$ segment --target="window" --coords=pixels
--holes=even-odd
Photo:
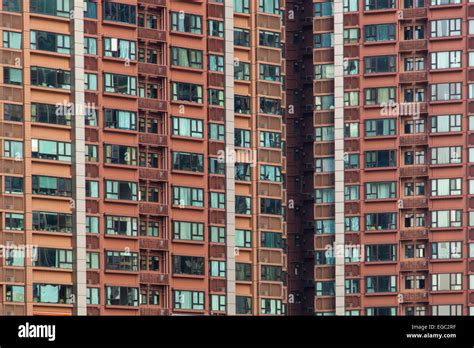
[[[350,201],[359,200],[359,186],[353,185],[346,185],[344,188],[344,195],[345,201]]]
[[[215,192],[210,192],[209,203],[209,208],[214,209],[225,209],[225,193]]]
[[[3,48],[17,49],[21,49],[22,47],[22,33],[18,32],[14,32],[8,31],[4,30],[6,31],[3,31]]]
[[[432,278],[431,285],[433,291],[449,291],[462,290],[462,273],[444,273],[440,274],[432,274]]]
[[[334,127],[332,126],[327,126],[323,127],[316,127],[315,130],[315,140],[318,141],[334,141]]]
[[[97,3],[93,2],[95,0],[85,0],[84,3],[84,18],[98,19],[97,18]]]
[[[330,48],[334,47],[334,34],[331,32],[327,33],[314,34],[313,40],[314,38],[314,48],[318,49],[321,48]]]
[[[202,90],[202,86],[193,84],[186,83],[172,82],[172,100],[177,101],[184,101],[198,103],[202,104],[203,100]]]
[[[97,39],[92,37],[84,37],[84,54],[89,55],[97,55]]]
[[[252,246],[252,231],[250,230],[246,230],[236,229],[236,234],[235,239],[236,247],[249,248],[253,247]]]
[[[462,51],[445,51],[441,52],[431,52],[431,69],[435,70],[440,69],[461,68],[461,55]]]
[[[33,261],[33,267],[46,267],[68,269],[72,269],[72,262],[73,258],[72,254],[72,250],[68,250],[51,248],[38,247],[36,250],[36,256]]]
[[[212,37],[223,38],[224,38],[224,23],[223,21],[213,20],[208,20],[208,36]]]
[[[234,0],[233,2],[234,10],[235,12],[240,13],[246,13],[246,14],[250,13],[250,0]]]
[[[236,296],[236,314],[252,314],[252,297],[242,296]]]
[[[86,252],[86,269],[99,269],[100,267],[100,263],[99,258],[100,260],[100,254],[97,252]]]
[[[378,293],[397,292],[397,287],[396,276],[391,276],[382,275],[378,276],[369,276],[365,278],[366,284],[366,293]]]
[[[225,126],[221,124],[211,123],[209,125],[209,138],[210,140],[223,141],[225,140]]]
[[[89,305],[99,305],[100,303],[100,289],[98,288],[91,288],[87,287],[86,290],[86,304]]]
[[[393,0],[365,0],[365,9],[366,11],[377,10],[382,10],[395,8],[395,1]]]
[[[136,6],[120,3],[110,2],[106,2],[103,4],[104,10],[104,15],[103,19],[105,20],[124,23],[129,24],[136,24]]]
[[[74,300],[73,291],[73,287],[70,285],[48,284],[43,284],[33,283],[33,297],[34,303],[43,303],[66,304],[72,304]]]
[[[252,279],[252,265],[247,263],[242,263],[236,262],[235,266],[236,268],[236,275],[235,277],[237,281],[251,281]]]
[[[396,182],[368,182],[365,189],[366,195],[366,199],[391,199],[396,198]]]
[[[235,179],[241,181],[251,181],[251,164],[249,163],[236,163],[235,166]]]
[[[432,242],[431,245],[431,259],[458,259],[462,257],[462,242]]]
[[[173,255],[173,273],[176,274],[200,275],[204,275],[204,258],[202,257],[185,256],[181,256]]]
[[[64,178],[44,176],[34,175],[32,177],[32,193],[34,194],[54,196],[59,196],[72,197],[72,180],[68,178]]]
[[[365,57],[365,74],[382,73],[388,73],[396,71],[396,61],[395,56],[376,56],[372,57]]]
[[[260,97],[260,113],[275,115],[281,115],[281,101],[276,99],[272,99],[263,97]]]
[[[343,2],[344,8],[344,12],[354,12],[358,11],[358,0],[344,0],[344,4]]]
[[[225,233],[225,229],[224,227],[210,226],[209,229],[210,242],[215,243],[225,243],[226,238]]]
[[[365,120],[365,137],[387,136],[391,136],[396,135],[396,124],[395,119],[378,119],[374,120]]]
[[[315,230],[316,234],[334,234],[335,232],[335,220],[329,219],[325,220],[315,220]]]
[[[203,55],[202,50],[198,50],[185,48],[175,47],[171,47],[171,64],[175,66],[188,67],[186,68],[203,69]]]
[[[268,31],[259,31],[259,45],[262,46],[272,47],[276,48],[280,48],[280,33]]]
[[[210,310],[213,311],[226,311],[226,301],[227,303],[226,296],[224,295],[210,295]]]
[[[118,286],[105,286],[106,298],[106,305],[123,306],[129,306],[138,307],[138,288]]]
[[[185,240],[204,241],[204,224],[202,223],[193,222],[177,221],[173,221],[173,240]]]
[[[446,316],[463,315],[463,305],[451,304],[453,305],[433,305],[431,306],[432,310],[432,315],[437,316]]]
[[[379,151],[366,151],[365,154],[366,164],[366,168],[392,167],[396,166],[396,150],[381,150]]]
[[[250,63],[246,63],[241,61],[239,61],[234,63],[234,78],[237,80],[242,80],[246,81],[250,80]]]
[[[21,12],[22,8],[21,3],[23,2],[20,0],[3,0],[2,3],[2,11],[15,12]]]
[[[261,147],[274,148],[281,148],[282,143],[281,142],[281,133],[271,132],[261,131],[260,134],[260,145]]]
[[[431,101],[443,101],[456,100],[460,100],[462,95],[462,83],[442,83],[438,84],[431,84]]]
[[[126,251],[106,251],[105,256],[105,268],[109,270],[113,270],[133,272],[138,272],[138,253],[134,252]]]
[[[315,3],[313,4],[314,8],[314,16],[317,17],[324,17],[333,16],[333,2],[318,2],[320,3]]]
[[[234,143],[236,147],[250,148],[251,145],[250,140],[250,131],[248,130],[235,128],[234,133]]]
[[[262,265],[261,268],[261,280],[266,281],[283,281],[283,276],[282,267],[276,266]]]
[[[395,24],[378,24],[374,25],[368,25],[364,26],[365,38],[365,42],[391,41],[395,41]]]
[[[86,197],[89,198],[99,198],[99,183],[98,181],[86,180]]]
[[[443,5],[456,4],[460,4],[461,2],[461,0],[431,0],[431,6]],[[471,2],[473,1],[468,1]]]
[[[330,172],[334,172],[335,170],[335,165],[334,158],[332,157],[328,157],[326,158],[316,158],[315,161],[315,170],[317,173]]]
[[[250,40],[251,42],[250,35],[250,31],[245,29],[238,28],[234,28],[234,45],[238,46],[249,47],[250,47]]]
[[[208,62],[209,68],[209,70],[214,71],[220,72],[224,72],[224,57],[222,56],[217,55],[209,54],[208,58],[209,60],[209,64]]]
[[[173,308],[179,310],[179,309],[188,310],[204,310],[204,298],[205,292],[194,291],[174,290],[173,293]]]
[[[31,154],[33,158],[48,160],[52,160],[70,162],[72,157],[71,152],[71,143],[59,142],[47,140],[33,139],[31,141]]]
[[[370,213],[365,215],[366,223],[366,231],[379,230],[395,230],[397,227],[397,213]]]
[[[67,54],[71,54],[71,40],[69,35],[65,35],[42,31],[36,31],[32,30],[30,33],[30,48],[33,50],[39,50]]]
[[[72,10],[71,5],[71,0],[30,0],[30,12],[45,15],[64,17],[69,18]]]
[[[283,315],[285,314],[285,310],[284,305],[282,301],[277,299],[268,299],[262,298],[261,301],[261,314],[278,315]]]
[[[391,102],[396,102],[396,89],[393,87],[382,87],[378,88],[365,88],[365,105],[376,105],[387,104]]]
[[[71,233],[72,231],[72,215],[68,214],[48,212],[33,211],[32,216],[32,222],[33,230],[38,231],[56,232]]]
[[[110,57],[117,58],[134,61],[137,59],[136,54],[136,42],[123,39],[115,38],[103,37],[104,47],[104,57]]]
[[[369,316],[396,316],[397,314],[397,308],[395,307],[367,307],[366,310],[366,315]]]
[[[3,106],[3,121],[22,122],[23,120],[23,105],[11,104],[4,103]]]
[[[31,84],[34,86],[53,88],[67,89],[71,89],[71,75],[69,71],[58,70],[38,67],[31,67]]]
[[[334,77],[334,64],[318,64],[314,66],[315,70],[315,76],[314,78],[318,80],[323,79],[333,79]]]
[[[137,117],[135,112],[122,110],[104,109],[104,123],[105,128],[109,128],[126,130],[130,130],[137,131]]]
[[[99,232],[99,218],[95,216],[86,216],[86,231],[87,233],[98,234]]]
[[[280,13],[280,5],[279,0],[259,0],[259,12],[267,13],[271,14],[275,14],[279,15]]]
[[[435,38],[439,37],[460,36],[461,34],[461,19],[442,19],[438,20],[431,20],[431,37]]]
[[[127,200],[136,201],[138,200],[137,189],[137,183],[133,182],[121,181],[109,180],[105,180],[105,199],[122,200]]]
[[[24,303],[25,301],[25,290],[24,286],[12,285],[6,285],[6,299],[5,297],[6,302],[20,302]]]
[[[251,214],[251,199],[250,197],[242,196],[235,196],[235,212],[236,214],[249,215]]]
[[[2,83],[7,84],[21,86],[23,82],[22,75],[22,69],[11,68],[9,67],[4,67],[3,70],[4,78]]]
[[[86,162],[97,162],[99,161],[98,152],[98,146],[96,145],[85,144],[85,158]]]
[[[260,180],[264,181],[281,182],[282,180],[281,171],[281,167],[279,166],[267,165],[260,164]]]
[[[24,186],[22,177],[18,177],[6,176],[4,178],[4,193],[7,194],[22,194],[24,191],[23,186]]]
[[[266,232],[262,231],[261,234],[261,241],[260,246],[264,248],[275,248],[280,249],[284,246],[282,237],[281,233],[275,232]]]
[[[132,217],[116,216],[105,216],[105,234],[112,235],[126,236],[130,236],[134,237],[137,236],[138,230],[138,225],[137,218]]]
[[[135,96],[137,95],[137,78],[133,76],[120,75],[118,74],[104,73],[104,92]]]
[[[21,231],[24,230],[24,214],[12,213],[5,213],[5,225],[4,229],[7,230]]]
[[[221,90],[209,88],[208,91],[208,103],[209,105],[218,106],[224,106],[225,101],[224,100],[224,90]]]
[[[435,179],[431,180],[431,185],[432,193],[431,191],[432,196],[454,196],[462,194],[462,178],[454,178],[450,179]]]
[[[171,12],[171,30],[175,31],[184,32],[195,34],[202,34],[202,17],[197,15],[175,12]]]
[[[453,146],[451,147],[436,147],[431,149],[431,164],[439,165],[442,164],[457,164],[461,163],[462,159],[462,146]]]
[[[393,244],[378,244],[374,245],[366,245],[365,256],[367,262],[376,262],[397,261],[397,245]]]
[[[251,111],[250,98],[251,97],[245,96],[234,95],[234,111],[235,113],[244,114],[250,114]]]
[[[201,120],[182,117],[172,117],[173,130],[173,135],[180,136],[184,136],[203,139],[203,121]]]
[[[357,28],[351,28],[349,29],[344,29],[343,35],[344,37],[344,43],[347,44],[354,43],[358,43],[359,39],[359,29]]]
[[[360,217],[356,216],[352,216],[354,217],[345,217],[345,231],[348,232],[358,232],[360,229]]]
[[[70,125],[71,123],[72,110],[69,108],[51,104],[31,103],[31,116],[33,122],[45,123],[63,125]]]
[[[16,158],[14,159],[19,160],[23,159],[23,142],[16,141],[4,140],[4,149],[3,156],[9,158]]]
[[[173,186],[173,204],[180,206],[185,206],[204,207],[204,200],[203,196],[204,194],[203,190],[198,188],[183,187]]]
[[[433,133],[456,132],[460,132],[462,129],[462,117],[461,113],[456,115],[443,115],[435,116],[431,117],[431,132]]]
[[[282,208],[281,204],[282,204],[281,200],[275,199],[265,198],[261,198],[260,201],[261,202],[260,207],[260,212],[263,214],[278,215],[282,215]]]
[[[462,227],[462,210],[439,210],[437,211],[432,211],[431,218],[431,228],[439,228]]]
[[[178,170],[204,173],[204,162],[203,164],[204,156],[201,154],[190,153],[184,152],[173,152],[173,169]]]
[[[226,262],[224,261],[219,261],[211,260],[209,264],[209,276],[214,277],[225,277],[226,275]]]

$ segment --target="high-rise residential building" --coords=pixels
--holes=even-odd
[[[276,0],[188,0],[1,0],[0,30],[3,41],[0,50],[0,152],[0,206],[1,224],[0,243],[6,250],[0,265],[0,315],[151,315],[194,314],[283,315],[286,307],[286,226],[283,212],[286,205],[285,172],[284,75],[283,47],[286,35],[282,19],[285,2]]]
[[[465,315],[474,313],[472,294],[474,287],[472,270],[474,213],[472,209],[474,150],[472,146],[474,84],[472,84],[474,6],[467,0],[384,0],[289,1],[286,10],[294,10],[299,22],[287,21],[287,111],[294,107],[295,113],[287,112],[288,198],[296,201],[296,210],[288,210],[289,292],[298,294],[298,301],[289,304],[289,314],[344,315]]]
[[[470,257],[474,257],[473,152],[470,145],[474,126],[474,37],[474,3],[460,0],[213,0],[2,0],[0,11],[0,243],[3,255],[0,261],[0,315],[441,315],[474,314],[474,275]]]

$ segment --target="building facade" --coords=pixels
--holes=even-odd
[[[452,0],[399,1],[345,0],[341,1],[297,4],[301,20],[295,29],[294,65],[288,65],[299,71],[287,71],[288,87],[296,91],[300,110],[295,118],[288,118],[288,127],[304,137],[288,135],[288,158],[301,155],[302,161],[291,175],[288,167],[288,195],[298,200],[298,208],[305,217],[300,221],[288,220],[290,268],[302,267],[301,277],[290,283],[289,292],[298,291],[302,300],[290,307],[290,314],[314,313],[318,315],[467,315],[473,313],[471,293],[473,279],[471,265],[474,245],[471,238],[474,215],[471,210],[472,179],[471,174],[472,151],[471,147],[473,86],[471,82],[473,6],[468,1]],[[289,237],[295,232],[296,242]]]
[[[1,208],[2,224],[1,243],[6,251],[0,269],[0,312],[5,315],[176,315],[194,314],[283,315],[286,308],[286,255],[283,248],[286,232],[283,211],[286,204],[284,181],[285,156],[283,149],[285,129],[282,112],[285,106],[283,45],[284,39],[283,4],[277,1],[235,2],[231,1],[101,0],[2,0],[0,27],[3,43],[0,50],[1,74]]]

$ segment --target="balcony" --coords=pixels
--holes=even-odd
[[[161,111],[166,112],[167,110],[168,103],[166,101],[158,99],[143,98],[139,98],[138,101],[138,105],[140,109],[151,110],[156,112],[157,111]]]
[[[148,273],[140,273],[140,283],[146,284],[161,285],[168,284],[169,280],[169,278],[167,274],[158,274],[150,272],[146,272]]]
[[[87,235],[86,238],[86,248],[89,249],[99,249],[99,240],[98,235]]]
[[[428,270],[428,260],[426,259],[414,259],[416,260],[405,261],[401,261],[400,264],[400,271],[424,271]]]
[[[209,250],[209,254],[210,258],[217,259],[221,259],[225,258],[226,252],[226,247],[225,245],[215,244],[210,244]]]
[[[260,229],[271,230],[282,231],[283,227],[283,224],[282,217],[265,216],[261,215],[258,220],[258,228]]]
[[[140,307],[140,315],[143,316],[167,316],[171,313],[169,309],[157,308],[151,307],[153,306],[150,306],[146,307]]]
[[[402,293],[402,299],[404,303],[411,302],[428,302],[428,292],[426,291],[422,291],[420,292],[406,292]]]
[[[138,70],[139,74],[147,75],[151,75],[165,77],[167,74],[167,67],[165,66],[154,64],[147,63],[143,63],[139,62],[138,65]]]
[[[168,240],[152,238],[140,238],[139,242],[140,244],[140,249],[161,250],[168,250]]]
[[[400,167],[400,177],[415,177],[428,176],[428,166],[424,165],[409,165],[411,166],[406,166]]]
[[[408,197],[409,198],[404,198],[401,200],[402,204],[399,209],[421,209],[428,208],[428,198],[426,197],[418,197],[414,198]]]
[[[282,194],[282,185],[277,183],[263,182],[259,182],[258,185],[258,191],[259,195],[270,197],[279,198],[281,198]]]
[[[139,168],[139,175],[140,179],[154,181],[167,181],[168,179],[168,171],[159,169]]]
[[[154,41],[166,42],[166,31],[160,30],[151,29],[143,28],[138,28],[138,38],[141,39],[149,40]]]
[[[17,211],[23,211],[24,209],[24,200],[23,196],[0,196],[0,209],[2,210]]]
[[[358,308],[360,308],[361,303],[360,296],[356,295],[345,294],[345,305],[347,309]]]
[[[401,230],[400,233],[400,239],[403,240],[425,239],[428,239],[428,230],[426,229],[408,229],[406,230]]]
[[[418,71],[414,72],[404,72],[400,73],[399,78],[399,82],[402,83],[427,83],[428,81],[428,73],[425,71]]]
[[[226,211],[216,210],[211,209],[209,212],[209,219],[210,223],[215,224],[221,225],[225,225],[226,221]]]
[[[412,135],[401,135],[400,138],[400,146],[424,146],[428,145],[428,138],[427,134],[416,134]]]
[[[139,4],[144,5],[158,6],[162,7],[166,7],[166,0],[138,0]]]
[[[27,314],[26,311],[26,304],[22,303],[0,303],[0,313],[2,313],[2,315],[13,316],[22,316]]]
[[[22,29],[22,23],[23,17],[22,19],[21,13],[0,13],[0,26],[4,28],[20,30]]]
[[[281,265],[283,262],[283,253],[281,250],[265,249],[260,249],[259,254],[259,263],[277,264]]]
[[[403,52],[418,51],[426,51],[428,47],[427,40],[425,39],[421,39],[423,40],[416,40],[400,41],[399,44],[399,51]]]
[[[316,311],[328,311],[333,312],[335,309],[335,299],[334,297],[330,298],[326,298],[316,297],[315,295],[315,303],[314,303]]]
[[[87,276],[86,274],[87,284],[90,285],[96,285],[100,283],[100,275],[99,271],[91,270],[87,270]]]
[[[335,278],[335,267],[330,265],[316,265],[314,271],[314,279],[321,280],[331,280]]]
[[[140,214],[148,215],[163,216],[167,216],[168,214],[168,206],[163,204],[151,203],[141,203],[140,202],[139,207]]]
[[[168,140],[166,135],[149,133],[140,133],[139,136],[139,140],[140,144],[142,144],[152,146],[167,146]]]
[[[427,8],[406,8],[408,9],[403,9],[402,14],[402,16],[399,16],[399,20],[409,20],[426,19],[427,17]]]
[[[219,279],[211,278],[210,281],[210,291],[213,292],[217,292],[222,293],[226,291],[226,280],[224,279]]]
[[[282,297],[284,296],[286,291],[285,290],[282,283],[280,282],[270,282],[260,281],[258,285],[259,291],[259,295],[261,296],[268,297],[266,296],[275,297]]]
[[[23,283],[26,281],[25,270],[24,268],[7,268],[6,266],[2,266],[4,267],[0,269],[0,282],[13,283]]]

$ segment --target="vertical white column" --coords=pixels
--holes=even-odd
[[[335,304],[336,315],[345,315],[345,272],[344,247],[345,243],[344,230],[344,54],[343,31],[343,0],[334,0],[334,98],[335,102],[334,115],[335,159],[335,250]]]
[[[85,94],[84,91],[84,21],[83,17],[84,9],[84,0],[74,0],[72,25],[73,31],[73,74],[72,72],[73,99],[75,110],[73,121],[73,192],[74,208],[73,218],[74,228],[73,232],[74,278],[75,300],[75,315],[87,315],[86,294],[87,283],[86,276],[86,223],[85,190],[85,140],[84,117]]]
[[[226,180],[226,265],[227,287],[227,315],[236,315],[236,295],[235,272],[235,162],[228,159],[234,156],[226,156],[225,168]],[[224,16],[225,24],[225,147],[226,155],[230,154],[234,154],[234,58],[234,19],[233,0],[225,0],[224,4],[225,12]]]

